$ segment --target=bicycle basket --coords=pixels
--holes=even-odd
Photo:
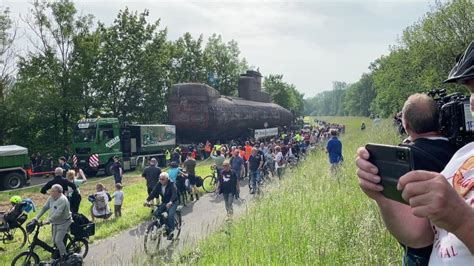
[[[72,223],[70,228],[71,230],[71,234],[78,238],[87,238],[91,236],[95,235],[95,223],[90,223],[82,225],[76,224],[77,223]]]

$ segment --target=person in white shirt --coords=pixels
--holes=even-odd
[[[392,208],[388,205],[383,203],[384,198],[381,193],[383,187],[378,184],[380,180],[377,168],[368,161],[370,155],[364,147],[358,149],[356,162],[358,169],[359,185],[364,192],[378,204],[385,221],[390,221],[391,233],[396,235],[397,239],[403,239],[406,244],[415,248],[433,244],[433,249],[429,261],[429,265],[474,265],[474,142],[471,142],[456,152],[453,157],[441,173],[425,171],[412,171],[401,177],[398,183],[398,189],[402,191],[402,196],[410,205],[411,213],[403,213],[401,218],[400,210]],[[466,50],[450,73],[447,82],[455,82],[469,86],[471,92],[470,103],[471,111],[474,115],[474,41]]]
[[[274,158],[275,163],[275,167],[277,176],[281,179],[283,174],[283,171],[285,167],[286,162],[285,161],[284,155],[282,154],[280,146],[276,146],[275,149],[275,160]]]
[[[114,197],[114,214],[116,218],[122,216],[121,208],[123,203],[124,198],[124,194],[122,190],[123,187],[121,183],[117,183],[116,185],[115,183],[115,190],[112,196],[113,199]]]

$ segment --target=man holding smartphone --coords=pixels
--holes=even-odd
[[[357,173],[360,187],[368,196],[376,201],[388,230],[402,243],[410,247],[419,248],[434,245],[429,260],[430,264],[474,265],[474,142],[470,142],[458,151],[441,173],[417,170],[408,173],[400,178],[397,188],[402,191],[402,197],[411,205],[407,206],[385,198],[381,193],[383,187],[379,185],[380,179],[377,168],[368,161],[370,155],[365,148],[358,148],[356,162],[358,169]],[[474,41],[466,50],[452,70],[446,82],[455,82],[469,86],[471,94],[471,110],[474,114]]]

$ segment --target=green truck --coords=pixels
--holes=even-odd
[[[30,160],[28,154],[28,149],[20,146],[14,145],[9,145],[5,146],[0,146],[0,186],[4,189],[15,189],[19,188],[23,186],[29,181],[31,173]]]
[[[174,148],[176,144],[176,128],[172,125],[153,124],[147,125],[140,124],[120,123],[117,118],[89,118],[79,120],[75,127],[73,135],[73,163],[85,171],[89,175],[96,175],[99,170],[103,169],[108,176],[112,174],[113,157],[118,156],[123,165],[124,170],[134,169],[137,165],[142,165],[148,160],[155,157],[162,166],[166,164],[165,154],[165,150]]]

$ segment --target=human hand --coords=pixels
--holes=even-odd
[[[369,197],[377,201],[381,201],[385,199],[381,192],[383,190],[383,186],[379,184],[382,178],[378,175],[378,171],[377,167],[368,161],[369,157],[369,153],[365,147],[359,147],[357,151],[358,158],[356,158],[357,174],[359,181],[359,185],[363,192]]]
[[[443,175],[435,172],[423,171],[411,171],[400,178],[397,188],[402,191],[402,196],[410,205],[415,216],[427,218],[434,224],[439,227],[443,228],[449,232],[455,233],[461,226],[467,222],[464,218],[472,209],[452,187]]]
[[[168,209],[171,208],[172,204],[171,202],[170,202],[166,204],[166,208]]]

